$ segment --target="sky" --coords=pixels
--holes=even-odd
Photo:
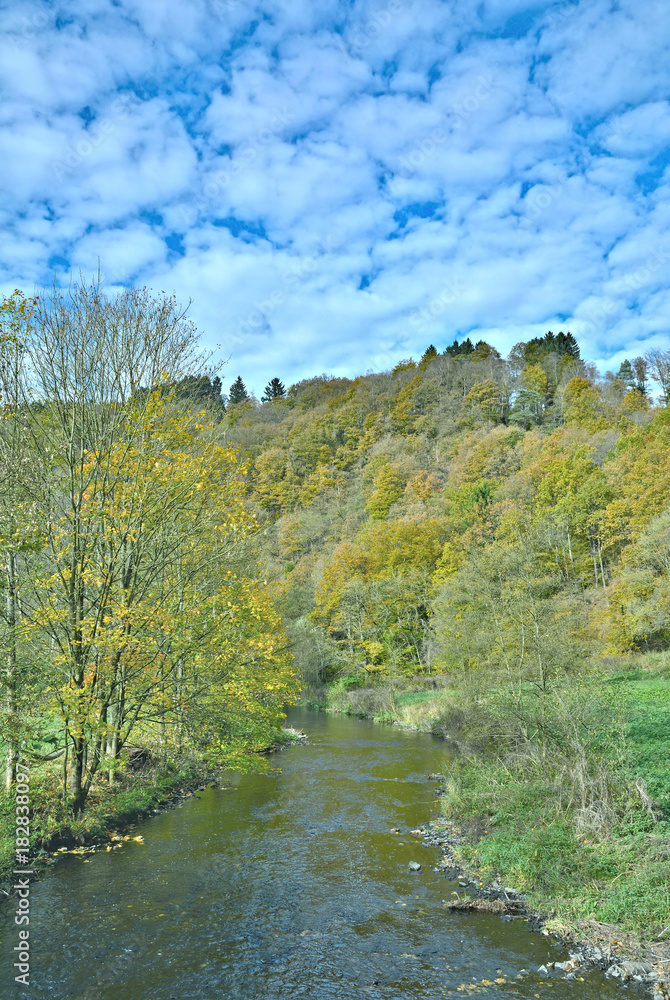
[[[274,375],[287,385],[319,373],[353,377],[465,338],[487,340],[505,355],[516,342],[568,329],[603,373],[651,348],[669,348],[670,278],[670,18],[663,0],[589,0],[552,4],[515,0],[326,0],[54,0],[48,3],[14,3],[0,15],[0,108],[0,293],[36,288],[100,269],[108,289],[135,284],[178,295],[209,346],[227,363],[222,372],[225,392],[238,374],[257,395]]]

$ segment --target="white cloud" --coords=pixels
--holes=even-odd
[[[500,350],[550,329],[574,329],[587,356],[604,367],[668,341],[664,326],[670,292],[670,214],[666,156],[670,134],[668,46],[670,27],[660,0],[564,3],[545,8],[525,0],[488,0],[480,6],[431,0],[263,0],[194,0],[186,6],[149,0],[67,0],[59,5],[17,3],[5,16],[0,42],[0,152],[4,167],[0,285],[6,290],[50,281],[53,266],[102,270],[116,281],[137,280],[193,300],[192,314],[209,342],[232,354],[231,367],[258,390],[275,374],[287,382],[325,370],[352,375],[467,334],[492,340]]]

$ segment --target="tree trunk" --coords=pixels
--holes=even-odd
[[[16,557],[15,553],[10,553],[7,558],[6,568],[7,580],[6,611],[8,628],[9,632],[6,665],[7,750],[6,765],[6,791],[10,792],[16,778],[16,764],[18,760],[18,742],[16,736],[17,709],[16,696],[17,674],[16,632],[17,592],[16,569]]]
[[[72,756],[68,776],[68,792],[71,797],[72,808],[75,815],[81,812],[86,797],[83,785],[83,776],[85,764],[86,744],[85,737],[71,735],[72,749]]]

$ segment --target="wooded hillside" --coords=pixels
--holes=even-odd
[[[618,372],[601,375],[583,359],[571,334],[552,334],[516,345],[506,360],[489,344],[454,343],[441,354],[431,345],[420,362],[402,361],[392,372],[347,379],[319,376],[291,386],[286,396],[259,405],[251,398],[230,406],[217,434],[248,463],[248,490],[263,527],[260,549],[268,577],[283,581],[281,602],[305,679],[313,683],[341,673],[368,678],[487,667],[502,671],[513,689],[530,680],[544,688],[552,675],[601,654],[664,648],[670,643],[670,415],[667,405],[670,352],[657,352],[622,364]]]

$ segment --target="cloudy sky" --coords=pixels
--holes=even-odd
[[[257,393],[276,374],[287,384],[320,372],[352,376],[467,336],[492,342],[504,354],[517,341],[568,328],[602,371],[653,346],[667,348],[670,305],[670,17],[662,0],[590,0],[553,4],[516,0],[328,0],[52,0],[48,3],[14,3],[1,15],[0,60],[2,87],[0,292],[37,286],[100,266],[109,287],[136,282],[192,300],[191,315],[207,342],[231,360],[224,370],[224,392],[238,372]]]

